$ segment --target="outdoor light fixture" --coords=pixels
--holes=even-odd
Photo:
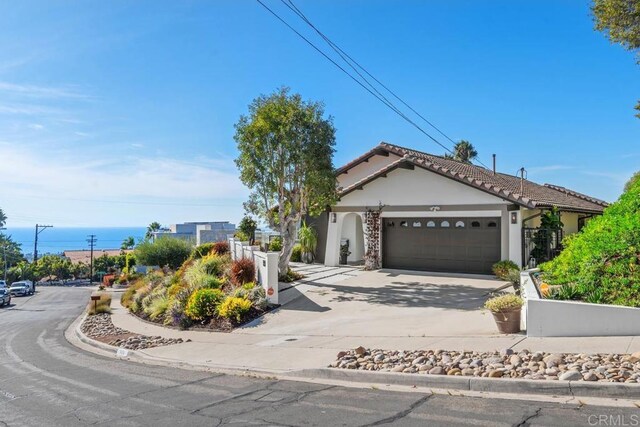
[[[331,215],[331,223],[336,223],[337,219],[337,216],[335,212],[332,212]]]
[[[515,212],[511,212],[511,224],[517,224],[518,218],[518,213],[514,211]]]
[[[438,206],[433,206],[429,209],[433,212],[436,212],[440,210],[441,208]]]

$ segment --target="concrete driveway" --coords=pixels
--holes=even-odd
[[[281,292],[281,300],[291,300],[279,309],[237,331],[243,333],[303,336],[366,337],[450,337],[454,336],[475,337],[497,335],[497,330],[491,314],[481,310],[488,293],[505,283],[486,276],[424,273],[389,270],[366,272],[356,268],[313,266],[302,265],[297,267],[308,277],[303,283]]]

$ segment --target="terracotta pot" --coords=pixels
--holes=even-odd
[[[520,325],[521,321],[521,307],[497,312],[491,312],[497,325],[499,332],[503,334],[507,334],[518,333],[521,329]]]

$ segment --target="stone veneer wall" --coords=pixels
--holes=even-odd
[[[375,270],[381,268],[380,247],[380,235],[381,223],[380,218],[381,210],[373,210],[369,209],[364,214],[365,225],[366,229],[365,232],[367,239],[365,254],[364,258],[365,262],[365,270]]]

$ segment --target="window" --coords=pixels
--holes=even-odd
[[[497,223],[494,221],[489,221],[487,225],[487,227],[491,228],[495,228],[497,227]]]
[[[446,228],[450,227],[450,223],[449,222],[445,220],[440,223],[440,227],[442,228]]]
[[[390,227],[394,227],[395,225],[394,221],[387,221],[387,226]]]
[[[412,227],[417,228],[422,227],[422,223],[419,221],[415,221],[412,223]]]
[[[406,221],[401,221],[400,223],[400,227],[408,227],[408,222]]]
[[[463,228],[465,227],[465,223],[462,221],[457,221],[455,224],[455,228]]]
[[[436,225],[434,221],[429,221],[426,223],[426,227],[430,228],[434,228]]]
[[[471,227],[474,228],[480,228],[480,226],[481,226],[479,221],[472,221],[471,223]]]

